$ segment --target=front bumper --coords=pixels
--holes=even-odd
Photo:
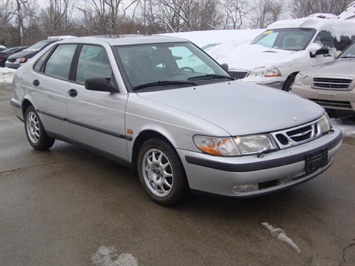
[[[328,109],[333,109],[351,111],[355,111],[355,89],[347,91],[325,90],[314,89],[310,87],[294,84],[292,87],[292,92],[300,96],[311,100]]]
[[[18,101],[14,98],[13,98],[11,99],[10,100],[10,106],[11,104],[12,109],[17,117],[22,121],[24,121],[22,113],[21,106],[20,102]]]
[[[5,63],[5,67],[9,68],[18,69],[21,65],[21,64],[16,62],[12,62],[6,61]]]
[[[333,132],[305,144],[267,154],[261,157],[255,156],[231,157],[220,157],[183,150],[178,150],[179,155],[185,168],[190,188],[196,190],[220,195],[238,197],[249,197],[268,193],[280,190],[306,181],[318,175],[327,169],[332,164],[334,155],[341,145],[342,139],[342,134],[340,130],[335,128]],[[324,150],[327,158],[325,163],[310,172],[306,172],[306,157]]]

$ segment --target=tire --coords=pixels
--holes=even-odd
[[[166,206],[171,206],[176,204],[184,198],[187,193],[188,189],[187,181],[185,173],[179,158],[173,148],[165,142],[159,139],[150,139],[143,144],[138,155],[138,173],[140,181],[142,185],[152,200],[161,205]]]
[[[38,114],[33,107],[34,106],[30,106],[26,109],[25,116],[25,130],[27,138],[30,144],[34,149],[39,150],[46,150],[53,146],[55,139],[52,138],[47,135],[44,129],[41,121]]]

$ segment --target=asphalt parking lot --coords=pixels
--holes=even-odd
[[[355,138],[346,137],[333,165],[329,170],[309,182],[281,192],[261,197],[248,199],[234,199],[201,195],[193,195],[176,208],[165,208],[152,203],[141,188],[138,178],[132,176],[130,170],[112,161],[66,143],[57,142],[49,152],[35,152],[27,142],[22,123],[14,115],[9,104],[11,96],[10,85],[0,85],[0,163],[0,265],[146,265],[312,265],[355,266],[355,185],[354,181],[355,165]]]

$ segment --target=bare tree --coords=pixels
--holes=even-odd
[[[49,0],[46,8],[41,10],[40,16],[40,20],[42,23],[43,31],[48,35],[61,35],[68,31],[71,23],[71,18],[74,7],[78,0]]]
[[[11,27],[10,21],[13,15],[11,15],[10,8],[9,0],[4,1],[2,0],[0,2],[0,43],[1,45],[5,45],[6,44],[8,39],[9,39],[9,27]]]
[[[21,45],[23,45],[24,41],[23,40],[23,34],[24,20],[26,16],[26,7],[28,3],[28,0],[16,0],[14,3],[14,5],[10,7],[12,10],[9,14],[8,12],[7,20],[9,20],[14,19],[16,24]]]
[[[151,26],[155,23],[161,24],[163,28],[165,27],[166,31],[176,32],[183,31],[215,29],[221,22],[222,17],[218,10],[218,1],[212,0],[145,0],[144,3],[146,10],[144,13],[144,20],[145,24]]]
[[[237,29],[241,28],[243,24],[243,20],[246,16],[248,13],[248,9],[247,2],[243,0],[225,0],[221,5],[223,10],[225,14],[225,20],[224,27],[222,28],[228,29],[232,28],[233,29]]]
[[[306,17],[312,14],[319,13],[329,13],[331,14],[338,15],[345,10],[346,10],[347,6],[354,0],[293,0],[291,4],[291,16],[295,18],[299,18]]]
[[[104,34],[108,35],[113,34],[118,34],[122,23],[128,17],[127,13],[129,9],[133,7],[135,9],[140,1],[141,0],[122,1],[124,0],[91,0],[85,8],[79,8],[84,16],[84,20],[87,26],[91,27],[91,33],[96,34]]]
[[[266,27],[273,22],[277,21],[281,15],[283,10],[283,1],[281,0],[254,0],[252,4],[251,5],[251,9],[248,17],[252,23],[251,27],[254,28],[264,28]]]

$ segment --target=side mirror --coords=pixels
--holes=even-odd
[[[109,92],[118,92],[118,89],[114,87],[111,83],[111,78],[90,78],[85,80],[85,88],[88,90],[96,91]]]
[[[224,63],[220,65],[222,66],[221,67],[227,72],[229,71],[229,67],[228,64]]]
[[[314,53],[310,52],[310,57],[313,58],[317,56],[318,55],[325,55],[329,54],[329,49],[325,47],[323,47],[319,49]]]

